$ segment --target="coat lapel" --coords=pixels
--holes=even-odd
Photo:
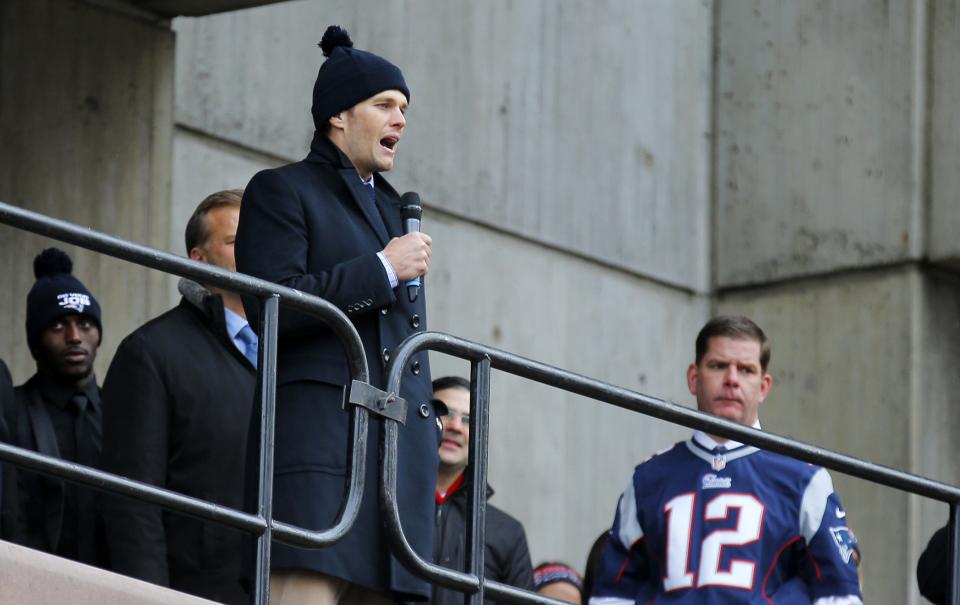
[[[28,417],[36,443],[38,453],[44,454],[61,459],[52,422],[42,402],[38,388],[32,388],[29,392],[29,403],[27,407]],[[48,493],[51,499],[45,521],[46,537],[51,548],[56,549],[59,540],[63,514],[64,496],[63,481],[58,479],[51,479],[44,477],[41,481],[44,491]]]
[[[380,195],[380,193],[384,187],[389,187],[384,180],[378,179],[377,185],[378,197],[378,207],[381,211],[382,217],[388,231],[390,238],[403,236],[402,225],[400,209],[399,205],[393,202],[389,197]]]
[[[338,170],[342,179],[347,186],[350,192],[354,202],[360,210],[368,224],[375,233],[382,246],[386,246],[390,238],[383,225],[384,222],[380,216],[375,216],[371,213],[376,211],[369,202],[369,192],[366,185],[362,183],[355,169],[351,167]]]

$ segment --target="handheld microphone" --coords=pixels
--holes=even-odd
[[[406,192],[401,197],[401,217],[403,224],[403,230],[404,234],[420,231],[422,209],[419,195],[415,192]],[[418,277],[406,282],[406,286],[409,302],[415,302],[418,296],[421,285],[421,279]]]

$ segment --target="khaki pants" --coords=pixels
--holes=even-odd
[[[272,572],[270,578],[270,605],[392,605],[392,601],[369,590],[341,579],[310,571],[297,570]]]

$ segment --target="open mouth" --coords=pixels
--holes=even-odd
[[[388,135],[380,140],[380,145],[385,148],[393,152],[399,141],[399,137],[394,135]]]

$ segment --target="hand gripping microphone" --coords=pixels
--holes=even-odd
[[[420,231],[422,209],[419,195],[415,192],[406,192],[401,197],[401,216],[403,224],[403,230],[404,234]],[[421,285],[421,279],[418,277],[406,282],[406,286],[409,302],[415,302],[418,296]]]

